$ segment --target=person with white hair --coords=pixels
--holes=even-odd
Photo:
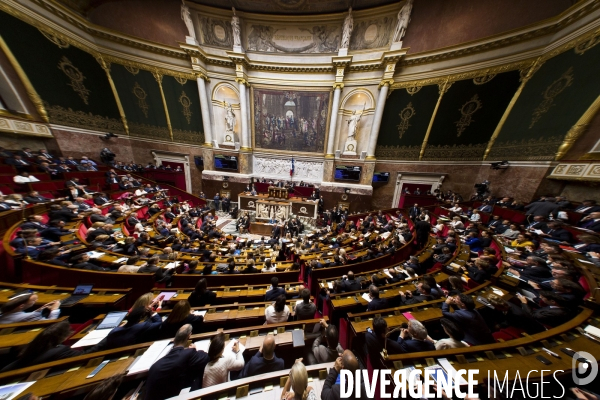
[[[429,351],[435,350],[435,345],[428,337],[427,331],[423,324],[417,320],[409,320],[407,328],[403,328],[397,341],[400,346],[405,353]]]

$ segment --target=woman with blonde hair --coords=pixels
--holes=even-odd
[[[292,367],[287,381],[282,392],[281,399],[284,400],[317,400],[317,395],[311,386],[308,386],[308,374],[306,368],[302,362],[302,359],[298,359]]]
[[[130,310],[135,309],[139,307],[143,307],[149,310],[158,311],[161,309],[162,302],[162,298],[155,298],[153,293],[149,292],[138,298]]]

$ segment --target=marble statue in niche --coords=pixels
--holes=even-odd
[[[233,132],[236,122],[236,117],[233,111],[231,103],[225,102],[224,105],[226,114],[225,117],[226,128],[225,137],[225,142],[229,142],[233,143]]]
[[[185,0],[182,0],[181,11],[181,17],[185,24],[189,33],[189,36],[195,39],[196,39],[195,29],[194,28],[193,23],[189,9],[189,7],[185,4]]]
[[[342,38],[340,46],[340,49],[347,49],[349,46],[351,34],[352,34],[353,26],[352,8],[350,6],[348,14],[345,19],[344,21],[342,33]]]
[[[397,17],[398,21],[394,33],[393,39],[393,43],[401,42],[406,32],[407,27],[409,23],[413,4],[413,0],[407,0],[406,4],[402,8],[399,12]]]
[[[239,49],[241,46],[241,34],[239,17],[236,14],[235,8],[233,6],[232,11],[233,9],[233,14],[232,18],[231,23],[233,34],[233,42],[234,48],[238,47]]]

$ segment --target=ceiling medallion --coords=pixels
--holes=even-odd
[[[183,85],[187,82],[187,78],[178,76],[176,76],[174,77],[177,82],[182,85]]]
[[[146,92],[143,89],[139,84],[137,81],[134,86],[132,91],[134,95],[138,98],[138,105],[144,114],[147,119],[148,117],[148,109],[149,107],[145,100],[147,96]]]
[[[180,104],[184,107],[182,112],[186,119],[188,124],[192,123],[191,122],[191,119],[192,113],[190,109],[191,103],[192,105],[191,101],[184,91],[183,90],[179,98],[179,100]]]
[[[406,89],[407,93],[411,95],[411,96],[415,94],[421,90],[422,88],[422,86],[415,86],[411,87],[407,87]]]
[[[124,68],[129,72],[134,75],[137,75],[139,72],[139,68],[133,67],[134,66],[125,65]]]
[[[294,9],[298,9],[303,6],[306,2],[306,0],[275,0],[275,3],[280,7],[287,10]]]
[[[476,77],[473,79],[473,83],[476,85],[482,85],[489,82],[490,81],[497,75],[495,74],[490,74],[488,75],[487,75]]]
[[[397,126],[400,140],[403,136],[403,135],[411,125],[410,126],[409,121],[416,113],[416,112],[412,105],[412,102],[408,102],[410,103],[399,113],[399,115],[402,121]]]
[[[544,98],[542,101],[534,111],[532,115],[532,119],[529,128],[530,130],[539,120],[544,114],[548,112],[553,105],[555,97],[559,95],[563,91],[572,84],[573,78],[573,69],[571,66],[563,75],[547,87],[543,93]]]
[[[83,75],[64,55],[58,65],[58,68],[62,70],[65,74],[70,79],[71,83],[67,85],[72,87],[74,91],[78,94],[86,105],[88,104],[88,97],[91,92],[87,89],[83,83],[83,80],[87,78]]]
[[[455,122],[457,126],[457,136],[460,137],[461,135],[472,122],[473,122],[472,117],[475,112],[482,108],[482,104],[476,93],[472,98],[463,105],[459,110],[462,116],[461,116],[460,120]]]
[[[39,30],[47,39],[56,45],[60,48],[69,48],[70,44],[66,41],[61,38],[50,33],[46,32],[42,30]]]

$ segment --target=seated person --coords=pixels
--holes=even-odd
[[[490,266],[488,262],[482,259],[476,259],[473,264],[469,264],[465,266],[461,266],[461,269],[466,272],[466,275],[471,279],[480,284],[490,279],[491,275],[489,271]]]
[[[377,316],[373,319],[372,324],[373,328],[367,328],[367,332],[365,334],[365,347],[371,363],[375,369],[382,367],[380,354],[385,347],[387,350],[388,354],[398,354],[403,353],[403,349],[398,342],[393,340],[388,337],[388,326],[386,320],[380,316]]]
[[[423,324],[417,320],[408,320],[408,328],[403,328],[397,341],[403,353],[431,351],[436,349],[434,343],[428,337],[427,331]]]
[[[161,317],[155,312],[150,310],[145,307],[140,306],[132,309],[126,317],[126,323],[122,326],[115,328],[99,343],[93,347],[95,351],[101,351],[108,350],[120,347],[129,346],[139,343],[155,340],[157,336],[158,329],[162,323]]]
[[[378,287],[374,285],[370,285],[369,290],[369,296],[371,299],[367,306],[367,311],[374,311],[383,309],[388,308],[388,302],[386,299],[382,299],[378,296],[380,295]]]
[[[53,320],[58,318],[60,314],[60,301],[56,300],[46,304],[32,312],[25,312],[29,309],[34,306],[38,299],[38,295],[28,291],[18,294],[4,304],[0,309],[1,313],[0,318],[0,324],[10,324],[36,321],[43,320]]]
[[[441,339],[436,341],[430,338],[427,338],[434,343],[436,350],[444,350],[454,348],[461,348],[467,346],[461,341],[464,337],[464,333],[460,327],[452,321],[446,318],[440,319],[440,323],[444,331],[448,336],[448,338]]]
[[[435,300],[431,294],[431,288],[428,284],[424,283],[419,283],[417,286],[417,294],[416,295],[412,292],[408,290],[404,293],[400,292],[401,300],[403,305],[408,305],[415,304],[427,301]]]
[[[264,340],[258,351],[244,366],[236,378],[239,379],[246,378],[266,373],[279,371],[284,369],[284,360],[275,355],[276,344],[274,335],[267,335]]]
[[[349,271],[347,275],[342,278],[343,281],[342,286],[344,291],[348,292],[353,291],[357,291],[362,289],[362,277],[355,279],[355,274],[351,271]]]
[[[277,277],[273,277],[272,279],[271,277],[271,289],[267,290],[266,294],[265,295],[265,301],[273,301],[281,295],[286,295],[285,288],[279,287],[279,281]]]
[[[339,343],[339,333],[336,325],[328,324],[324,319],[320,319],[321,335],[317,337],[313,343],[311,354],[308,354],[308,359],[310,360],[310,364],[314,364],[331,362],[335,361],[344,350]]]
[[[310,291],[304,287],[300,292],[301,301],[296,302],[294,310],[294,314],[297,320],[302,320],[313,319],[315,315],[316,311],[316,305],[310,301]]]
[[[203,325],[203,316],[199,315],[195,315],[192,313],[190,303],[186,300],[181,300],[175,304],[175,305],[165,321],[163,321],[158,330],[157,337],[159,339],[168,339],[173,338],[181,327],[187,324],[191,325],[194,333],[200,333]]]
[[[525,332],[531,335],[537,333],[542,332],[546,329],[530,316],[526,314],[520,306],[512,302],[504,300],[502,297],[492,293],[488,297],[488,302],[495,308],[491,310],[486,309],[485,318],[491,330],[497,331],[511,327],[521,329]]]
[[[286,299],[285,295],[280,295],[275,299],[274,303],[269,306],[265,309],[265,314],[266,324],[274,324],[282,322],[287,322],[289,318],[290,314],[289,308],[286,304]]]
[[[572,316],[572,311],[567,307],[567,303],[563,297],[553,292],[547,291],[541,291],[539,294],[541,302],[546,305],[535,309],[531,307],[527,298],[519,293],[516,294],[521,303],[522,309],[526,315],[534,319],[541,324],[553,327],[560,325],[569,321]]]
[[[244,366],[244,358],[242,354],[239,350],[239,345],[237,341],[231,347],[226,349],[225,342],[225,333],[219,333],[211,340],[208,352],[209,361],[205,368],[202,380],[204,389],[205,388],[227,382],[230,371],[240,371]]]
[[[475,308],[475,304],[473,298],[469,295],[462,294],[452,297],[448,297],[442,305],[442,313],[444,317],[449,319],[456,323],[464,329],[465,333],[465,341],[472,345],[486,344],[496,342],[481,315]],[[454,305],[456,309],[452,313],[450,310],[450,304]]]

